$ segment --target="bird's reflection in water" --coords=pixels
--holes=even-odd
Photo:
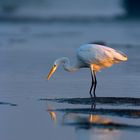
[[[73,126],[77,129],[89,129],[91,128],[96,129],[94,128],[99,129],[111,131],[116,130],[127,130],[136,131],[134,130],[140,131],[140,126],[138,125],[133,125],[125,123],[122,123],[115,121],[112,120],[113,115],[109,116],[104,115],[104,113],[101,115],[98,114],[97,111],[95,103],[94,105],[92,104],[90,109],[91,111],[91,113],[85,114],[81,112],[67,112],[67,110],[64,110],[62,116],[62,118],[58,121],[62,123],[61,124],[69,126]],[[57,122],[57,116],[55,111],[59,111],[54,109],[48,105],[47,110],[51,118],[54,122]]]
[[[90,114],[88,119],[89,123],[93,123],[100,124],[100,123],[104,124],[108,124],[112,122],[111,119],[107,118],[104,118],[99,115],[96,115]]]
[[[115,140],[118,140],[120,138],[121,132],[120,130],[110,125],[114,123],[109,117],[105,117],[102,115],[96,115],[92,112],[96,109],[96,105],[94,104],[92,104],[91,107],[91,114],[85,114],[87,115],[80,113],[65,113],[63,116],[63,120],[62,118],[63,125],[70,126],[74,126],[76,130],[89,130],[85,132],[89,132],[88,139],[94,139],[114,140],[114,136],[115,138]],[[79,131],[83,133],[80,133],[81,137],[85,137],[85,133],[84,135],[83,131]]]
[[[85,115],[73,113],[65,113],[67,114],[63,115],[63,120],[62,118],[63,125],[75,126],[77,130],[78,129],[92,129],[90,128],[97,129],[102,129],[104,132],[104,130],[107,131],[105,130],[112,131],[113,129],[113,127],[106,127],[109,125],[113,123],[113,121],[111,119],[104,117],[100,115],[95,115],[91,114],[89,115]]]
[[[47,109],[47,110],[52,121],[56,123],[56,122],[62,124],[64,126],[71,126],[75,127],[75,132],[79,135],[78,136],[80,140],[82,136],[82,139],[96,139],[103,140],[101,139],[110,140],[114,140],[114,136],[115,138],[115,140],[118,140],[120,137],[121,131],[120,131],[116,129],[105,127],[110,123],[112,123],[112,120],[108,118],[103,117],[103,116],[91,114],[85,115],[77,113],[65,113],[62,115],[61,122],[56,121],[58,120],[57,115],[53,108],[49,106]],[[81,133],[77,133],[77,131],[78,130],[82,130],[80,129],[89,130],[84,133],[82,132],[84,131],[78,131]],[[85,135],[85,133],[89,133],[89,135]],[[93,109],[95,109],[94,107]]]
[[[120,138],[121,132],[121,131],[112,127],[109,127],[107,126],[113,122],[111,119],[98,115],[95,115],[91,114],[87,116],[84,116],[72,113],[68,113],[64,115],[63,120],[63,125],[74,126],[76,130],[76,132],[78,131],[81,136],[79,137],[85,137],[85,133],[82,133],[84,132],[79,130],[87,130],[85,131],[89,133],[89,134],[86,139],[88,138],[90,139],[94,139],[103,140],[101,139],[108,140],[114,140],[114,136],[115,138],[115,140],[118,140]],[[73,121],[70,121],[71,120]]]
[[[51,106],[47,106],[47,110],[49,114],[52,121],[56,123],[57,121],[57,119],[56,112],[54,112],[52,107]]]
[[[91,113],[89,116],[88,121],[89,123],[102,124],[107,124],[112,122],[111,119],[107,118],[101,117],[101,115],[95,115]],[[96,108],[96,102],[95,102],[91,104],[91,111],[94,111]]]
[[[96,108],[96,104],[94,102],[89,109],[82,108],[76,109],[78,108],[69,108],[59,109],[55,109],[49,106],[48,108],[47,106],[47,110],[49,114],[49,115],[53,121],[53,122],[57,123],[56,122],[64,126],[70,126],[74,128],[75,128],[76,131],[75,131],[78,135],[79,139],[86,137],[85,139],[87,139],[87,137],[91,139],[96,139],[114,140],[119,140],[122,133],[122,131],[129,131],[140,132],[140,127],[139,125],[131,124],[127,123],[121,122],[115,119],[115,122],[114,120],[114,116],[119,117],[117,116],[122,117],[119,115],[118,109],[100,109]],[[124,113],[128,115],[130,119],[133,118],[134,120],[133,116],[139,115],[139,110],[135,110],[127,109],[129,110],[124,110],[123,114]],[[104,111],[107,112],[107,111],[110,113],[104,113]],[[57,115],[59,115],[59,120],[58,122],[58,117]],[[79,111],[74,111],[76,110],[81,110]],[[85,133],[88,133],[88,135],[86,134]],[[84,133],[83,132],[84,129]]]
[[[62,117],[62,124],[66,125],[67,124],[71,124],[67,122],[69,121],[67,120],[71,120],[72,123],[73,121],[73,125],[75,122],[75,125],[82,124],[86,126],[88,128],[90,128],[90,125],[96,124],[94,125],[101,124],[107,124],[112,122],[111,119],[102,117],[99,115],[90,114],[85,116],[82,116],[82,114],[72,113],[64,113]],[[52,121],[56,123],[57,121],[57,117],[56,113],[52,107],[53,106],[47,106],[47,110],[49,114]],[[92,104],[91,107],[91,111],[95,110],[96,108],[95,104]]]

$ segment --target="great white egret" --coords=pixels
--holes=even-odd
[[[96,72],[100,71],[101,69],[109,67],[116,63],[118,63],[122,61],[126,61],[127,60],[127,56],[123,53],[122,52],[109,47],[108,47],[102,43],[93,43],[95,44],[89,43],[89,44],[85,44],[78,48],[77,53],[77,61],[74,65],[70,65],[70,61],[67,57],[63,57],[56,60],[55,61],[53,66],[49,74],[48,75],[47,79],[49,80],[53,73],[54,73],[58,66],[62,64],[65,70],[71,72],[77,71],[78,69],[83,68],[90,68],[92,81],[91,84],[90,91],[89,91],[91,98],[92,98],[94,94],[94,100],[96,96],[95,92],[97,83],[96,76]],[[92,91],[93,89],[93,93],[92,95]],[[94,85],[94,89],[93,87]]]

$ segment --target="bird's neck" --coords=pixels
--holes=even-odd
[[[78,64],[71,65],[70,62],[69,58],[65,57],[63,57],[59,59],[59,64],[62,64],[65,70],[71,72],[77,71],[80,67]]]

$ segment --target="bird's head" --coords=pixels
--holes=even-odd
[[[67,68],[65,64],[69,64],[69,62],[68,58],[64,57],[63,57],[56,59],[51,70],[50,71],[47,77],[48,81],[50,78],[56,70],[58,67],[59,66],[62,64],[65,69],[67,70]]]

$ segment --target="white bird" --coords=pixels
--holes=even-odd
[[[122,61],[126,61],[128,59],[126,55],[120,51],[116,50],[112,48],[108,47],[103,43],[102,43],[97,42],[93,44],[91,43],[82,45],[82,46],[78,48],[77,53],[77,63],[76,61],[75,65],[70,65],[70,61],[67,57],[63,57],[56,60],[55,61],[53,66],[49,74],[48,75],[47,79],[49,80],[53,73],[54,73],[58,66],[62,64],[65,70],[71,72],[77,71],[78,69],[83,68],[90,68],[92,81],[91,84],[90,90],[89,92],[92,99],[94,94],[94,98],[95,100],[96,96],[95,92],[97,83],[96,76],[96,72],[100,71],[101,69],[109,67],[116,63],[118,63]],[[92,91],[93,89],[93,93],[92,95]],[[93,87],[94,84],[94,89]]]

